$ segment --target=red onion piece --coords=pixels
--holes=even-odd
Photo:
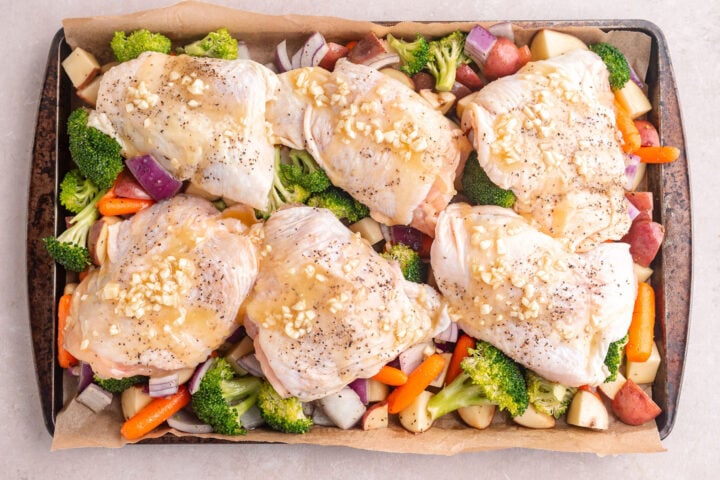
[[[242,357],[237,361],[238,365],[244,369],[251,375],[257,377],[264,378],[261,366],[255,354],[251,353]]]
[[[78,383],[77,390],[79,394],[86,389],[93,382],[93,378],[94,374],[90,364],[82,361],[79,365]]]
[[[291,59],[289,57],[287,49],[287,43],[285,39],[276,46],[275,53],[275,64],[277,68],[280,73],[292,70],[293,68]]]
[[[234,344],[239,342],[240,341],[246,336],[246,332],[244,326],[239,326],[226,340],[226,342],[230,344]]]
[[[449,326],[445,330],[434,337],[434,339],[439,341],[446,342],[456,342],[458,337],[458,328],[457,323],[451,322]]]
[[[366,405],[368,404],[367,391],[367,379],[362,379],[358,378],[349,384],[348,386],[359,395],[361,402]]]
[[[179,384],[179,379],[177,373],[173,373],[160,377],[151,377],[148,382],[149,390],[149,395],[154,398],[163,397],[177,393]]]
[[[412,227],[396,225],[396,226],[391,227],[392,241],[394,243],[401,243],[406,245],[416,251],[420,251],[422,248],[422,233]]]
[[[76,397],[77,401],[89,408],[95,413],[98,413],[108,407],[112,402],[113,394],[103,389],[95,383],[89,385]]]
[[[126,164],[133,175],[144,189],[157,201],[163,200],[172,197],[182,188],[182,182],[176,179],[155,159],[150,154],[134,157],[126,160]]]
[[[436,340],[434,343],[436,349],[442,351],[440,352],[449,353],[447,352],[452,353],[456,344],[452,342],[448,342],[438,341]]]
[[[645,91],[646,86],[645,84],[639,77],[635,71],[630,63],[628,62],[629,69],[630,75],[630,80],[634,82],[641,90]]]
[[[627,180],[625,186],[625,190],[631,190],[635,184],[636,176],[638,175],[639,165],[641,160],[639,156],[632,154],[626,155],[625,164],[625,172]]]
[[[492,25],[488,29],[488,31],[497,37],[503,37],[507,38],[513,42],[515,41],[515,37],[513,28],[512,23],[508,22],[503,22]]]
[[[197,366],[195,371],[188,383],[188,389],[190,394],[194,394],[198,391],[201,381],[205,374],[207,372],[214,362],[214,358],[210,358]]]
[[[628,201],[627,204],[628,210],[628,214],[631,220],[631,221],[638,217],[639,213],[640,215],[640,210],[635,207],[632,203]]]
[[[483,65],[490,51],[494,45],[497,39],[491,32],[479,25],[475,25],[471,30],[466,38],[464,53],[479,65]]]
[[[239,417],[243,427],[249,430],[259,427],[265,423],[260,411],[256,404],[252,406],[252,407]]]
[[[318,32],[314,32],[307,40],[303,46],[299,50],[300,54],[299,67],[310,67],[317,66],[325,55],[329,52],[329,48],[322,34]],[[293,64],[294,62],[294,57],[293,58]]]
[[[170,427],[182,432],[194,434],[212,433],[213,429],[211,426],[201,422],[195,415],[185,410],[180,410],[169,418],[168,418],[167,422]]]
[[[424,359],[424,352],[427,346],[427,344],[422,343],[409,348],[400,354],[399,357],[400,368],[404,373],[409,374],[417,368],[421,364]]]
[[[391,52],[385,52],[387,53],[382,53],[371,58],[362,63],[369,67],[379,70],[383,68],[392,66],[400,64],[400,59],[399,55]]]

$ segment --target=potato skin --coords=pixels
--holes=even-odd
[[[644,120],[635,120],[634,123],[640,134],[641,138],[641,146],[659,146],[660,144],[659,135],[654,125],[648,121]]]
[[[658,405],[634,382],[628,379],[615,396],[612,403],[612,408],[617,417],[624,423],[631,425],[641,425],[657,417],[662,411]]]

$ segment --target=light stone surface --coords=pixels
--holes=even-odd
[[[372,20],[563,19],[645,18],[657,24],[666,36],[679,88],[690,162],[694,228],[694,287],[691,316],[691,329],[683,389],[674,430],[664,442],[667,453],[599,458],[594,455],[515,450],[442,457],[375,453],[344,448],[270,445],[157,446],[128,447],[118,450],[88,449],[50,453],[51,440],[43,423],[34,373],[25,286],[25,228],[28,179],[35,120],[48,49],[63,17],[113,14],[172,4],[170,0],[130,0],[122,2],[102,2],[86,0],[0,0],[4,32],[3,65],[0,80],[3,110],[0,114],[1,190],[5,192],[0,208],[2,257],[0,322],[4,333],[0,353],[0,418],[4,424],[0,436],[0,479],[85,478],[227,478],[357,478],[370,479],[463,478],[569,478],[694,479],[714,478],[720,470],[720,457],[717,453],[720,420],[714,403],[720,391],[714,368],[720,360],[716,341],[720,336],[717,307],[720,303],[720,212],[717,132],[717,80],[720,76],[720,5],[716,0],[652,1],[603,0],[599,2],[569,1],[431,0],[399,1],[369,0],[359,3],[319,0],[217,1],[226,5],[267,13],[325,14]]]

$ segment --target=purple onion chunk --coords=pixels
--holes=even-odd
[[[489,53],[497,40],[495,35],[486,29],[479,25],[475,25],[468,34],[465,42],[464,53],[470,57],[476,64],[483,65],[487,58]]]
[[[193,394],[197,392],[200,386],[201,381],[205,374],[210,368],[214,362],[214,358],[210,358],[197,366],[196,369],[191,378],[188,382],[188,389],[190,394]]]
[[[293,69],[291,58],[290,60],[287,49],[287,43],[285,39],[276,46],[275,53],[275,64],[279,72],[282,73]]]
[[[363,404],[368,405],[368,397],[367,392],[368,388],[367,383],[367,379],[363,378],[356,379],[347,386],[357,393],[361,400]]]
[[[172,197],[179,192],[183,185],[182,182],[176,179],[151,155],[141,155],[126,160],[127,167],[140,184],[154,200],[159,201]]]

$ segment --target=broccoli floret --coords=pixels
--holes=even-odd
[[[238,41],[230,35],[226,28],[221,28],[216,31],[208,33],[203,39],[196,41],[178,49],[179,53],[184,53],[191,56],[202,57],[208,57],[232,60],[237,59],[238,55]]]
[[[282,398],[276,391],[269,382],[263,381],[260,387],[258,395],[257,404],[263,419],[269,426],[275,430],[287,433],[305,433],[309,431],[314,422],[304,414],[302,404],[296,397]]]
[[[548,380],[529,370],[526,370],[525,377],[529,401],[535,408],[538,411],[558,418],[565,413],[577,389],[573,387],[568,387],[558,383]]]
[[[285,204],[298,203],[305,203],[310,196],[310,192],[301,186],[288,180],[282,167],[285,165],[281,163],[281,149],[277,146],[275,150],[273,182],[268,199],[268,207],[263,211],[257,211],[256,213],[259,217],[267,219],[271,214]]]
[[[390,47],[396,51],[402,60],[402,65],[400,69],[408,75],[413,75],[421,71],[427,63],[429,58],[429,43],[422,35],[418,34],[413,42],[407,42],[396,38],[388,33],[387,38]]]
[[[624,87],[624,86],[630,78],[630,68],[624,55],[615,47],[606,43],[597,43],[589,46],[590,50],[597,54],[605,63],[609,73],[609,81],[610,85],[613,90],[618,90]]]
[[[115,32],[110,44],[116,58],[120,62],[124,62],[138,57],[142,52],[149,51],[153,51],[167,54],[170,53],[172,45],[169,38],[159,33],[153,33],[145,29],[141,29],[133,32],[128,35],[122,31]]]
[[[103,378],[97,375],[94,375],[94,382],[99,386],[105,390],[112,393],[121,393],[125,390],[134,385],[147,382],[148,380],[148,376],[138,375],[121,379],[107,378]]]
[[[212,426],[215,432],[227,435],[238,435],[247,433],[241,422],[240,417],[256,403],[261,380],[253,376],[238,377],[229,362],[223,358],[218,358],[204,375],[201,381],[197,392],[192,395],[192,406],[195,413],[201,421]]]
[[[427,268],[420,258],[419,254],[415,250],[404,244],[399,243],[392,246],[389,251],[382,254],[382,256],[389,260],[396,260],[400,265],[401,270],[406,280],[418,283],[422,283],[426,280],[427,274]]]
[[[325,191],[311,195],[307,202],[308,206],[328,209],[339,219],[345,219],[350,223],[354,223],[369,215],[369,211],[367,207],[350,196],[347,192],[335,187],[331,187]]]
[[[630,337],[626,334],[623,338],[610,344],[604,362],[611,374],[605,379],[605,382],[616,381],[619,368],[622,362],[626,344],[627,344]]]
[[[116,140],[97,129],[88,126],[88,111],[82,108],[73,111],[68,119],[67,127],[69,138],[69,147],[72,159],[77,165],[82,175],[88,179],[100,189],[106,189],[111,187],[115,179],[124,167],[123,160],[120,154],[121,147]]]
[[[284,185],[298,185],[304,189],[309,193],[319,193],[327,189],[332,185],[326,173],[318,165],[310,154],[303,150],[290,150],[289,154],[290,164],[280,164],[280,177]]]
[[[474,151],[467,160],[463,171],[462,178],[463,193],[467,196],[471,203],[478,205],[495,205],[507,208],[511,208],[514,204],[515,200],[515,194],[510,190],[506,190],[499,187],[492,182],[480,165]]]
[[[53,259],[68,270],[80,272],[86,269],[91,263],[89,252],[87,248],[87,241],[89,230],[99,215],[96,204],[107,191],[100,191],[95,196],[82,210],[69,221],[70,227],[57,237],[48,237],[43,239],[46,249]]]
[[[443,92],[451,90],[455,82],[457,66],[462,63],[466,63],[470,60],[464,53],[464,47],[466,35],[458,30],[446,36],[429,43],[429,59],[427,63],[428,70],[432,73],[436,80],[435,90]]]
[[[60,185],[60,191],[59,198],[62,205],[68,210],[77,214],[90,203],[93,198],[98,192],[98,188],[89,180],[84,178],[79,170],[75,169],[68,172],[63,179]]]
[[[486,398],[502,410],[508,410],[513,417],[522,415],[527,407],[529,401],[524,376],[519,366],[501,351],[486,341],[478,341],[474,350],[469,350],[470,356],[466,357],[461,363],[462,370],[471,377],[474,384],[482,386]]]
[[[476,384],[471,376],[463,370],[455,379],[436,394],[429,400],[427,408],[433,421],[441,417],[446,414],[461,408],[489,403],[485,393],[485,389],[482,385]]]

